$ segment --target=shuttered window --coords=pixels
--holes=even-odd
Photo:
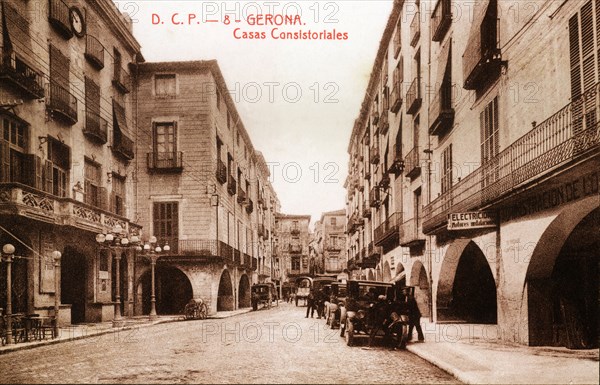
[[[67,197],[68,189],[67,190],[69,172],[71,161],[71,152],[69,147],[59,140],[49,137],[48,140],[48,154],[43,173],[43,183],[45,191],[59,197]]]
[[[585,103],[577,98],[591,90],[600,80],[600,67],[599,63],[600,49],[599,25],[600,13],[600,1],[593,2],[589,0],[569,21],[570,59],[571,87],[571,97],[574,102],[572,109],[574,134],[588,127],[594,127],[597,119],[595,111],[594,98],[589,98]]]
[[[452,170],[452,144],[449,144],[444,150],[441,155],[442,174],[441,177],[441,192],[444,193],[450,190],[452,186],[452,177],[453,179]]]
[[[157,238],[158,244],[163,245],[168,243],[172,251],[176,252],[178,244],[178,202],[155,202],[153,206],[153,226],[154,234]]]
[[[55,84],[67,90],[69,89],[69,76],[70,62],[69,58],[62,53],[59,49],[51,45],[50,46],[50,81]]]
[[[112,174],[112,192],[111,201],[112,210],[115,214],[123,216],[125,215],[125,184],[126,178],[116,174]]]
[[[100,194],[101,196],[101,169],[100,165],[90,160],[86,159],[84,166],[84,179],[85,183],[84,190],[84,202],[91,205],[96,207],[100,207],[101,201]]]
[[[0,144],[0,156],[1,160],[0,173],[0,182],[15,182],[26,183],[27,173],[25,165],[28,160],[26,160],[26,150],[28,146],[28,128],[26,124],[8,116],[0,116],[0,127],[1,131]]]
[[[481,162],[484,169],[484,176],[483,182],[484,186],[496,181],[498,176],[497,160],[497,156],[499,152],[499,137],[498,104],[498,98],[495,97],[480,114],[480,127],[481,149]]]

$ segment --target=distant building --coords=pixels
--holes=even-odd
[[[338,274],[343,272],[347,268],[346,229],[346,213],[344,209],[328,212],[323,213],[320,220],[321,236],[322,264],[323,268],[322,273],[327,274]]]
[[[309,229],[310,215],[291,215],[279,213],[276,216],[276,222],[275,229],[277,240],[277,254],[280,261],[280,265],[284,269],[283,282],[292,282],[295,277],[309,274]]]

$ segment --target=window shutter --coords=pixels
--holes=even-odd
[[[0,158],[1,163],[0,168],[0,182],[10,182],[10,151],[9,142],[4,140],[0,140]]]

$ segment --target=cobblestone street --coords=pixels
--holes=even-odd
[[[1,383],[83,383],[189,383],[453,383],[457,383],[455,379],[436,367],[406,351],[392,351],[378,347],[368,350],[361,347],[347,347],[338,331],[325,328],[324,320],[304,318],[305,307],[296,307],[290,304],[282,304],[269,310],[261,310],[229,318],[168,323],[15,352],[0,356]]]

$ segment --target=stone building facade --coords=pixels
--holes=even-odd
[[[598,56],[600,9],[598,1],[520,3],[489,0],[475,2],[444,0],[396,0],[379,47],[368,88],[349,143],[350,160],[347,207],[350,257],[359,276],[384,280],[406,280],[406,284],[415,286],[419,303],[436,321],[488,323],[503,340],[531,345],[551,345],[575,348],[598,347],[598,247],[600,240],[600,199],[598,181],[600,133],[598,126],[598,86],[600,79]]]
[[[310,215],[297,215],[277,213],[275,226],[276,240],[276,251],[280,266],[283,270],[282,279],[282,283],[286,283],[293,286],[296,277],[309,275],[310,271],[309,260],[309,246],[310,236],[309,231]]]

